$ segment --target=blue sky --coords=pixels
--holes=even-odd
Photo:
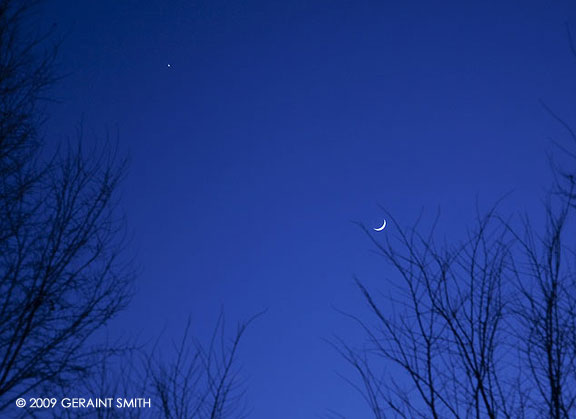
[[[165,335],[177,337],[190,314],[198,337],[206,336],[222,308],[231,324],[264,309],[269,310],[246,335],[241,356],[254,418],[314,418],[332,408],[356,419],[367,414],[361,398],[337,375],[350,373],[347,366],[323,340],[335,334],[361,344],[361,333],[334,308],[364,314],[364,306],[352,282],[355,274],[375,288],[394,273],[372,252],[369,241],[351,221],[361,221],[375,226],[382,222],[381,204],[401,223],[411,224],[423,208],[431,216],[440,208],[442,229],[448,238],[460,236],[473,216],[476,203],[485,208],[510,191],[502,210],[536,212],[550,179],[546,158],[552,139],[564,140],[562,130],[544,111],[538,101],[543,100],[569,121],[575,122],[576,62],[567,45],[565,22],[576,26],[576,5],[567,1],[378,2],[374,1],[112,1],[86,2],[55,0],[46,5],[39,18],[63,37],[58,67],[66,76],[53,91],[60,102],[49,106],[48,138],[55,142],[72,135],[79,121],[83,121],[86,142],[99,141],[109,133],[118,134],[121,148],[130,155],[130,171],[123,188],[122,207],[127,216],[140,271],[134,303],[113,325],[114,331],[152,337],[166,329]],[[395,226],[391,222],[381,234],[393,234]]]

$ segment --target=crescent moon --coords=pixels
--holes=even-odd
[[[384,220],[383,225],[379,228],[374,228],[375,231],[381,231],[385,228],[387,223],[386,220]]]

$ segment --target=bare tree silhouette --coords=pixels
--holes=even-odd
[[[157,399],[161,402],[161,410],[158,415],[167,419],[206,419],[245,418],[247,412],[244,403],[245,388],[236,365],[237,352],[242,338],[247,328],[260,314],[243,323],[238,324],[236,331],[231,337],[226,336],[226,332],[223,315],[220,316],[208,345],[203,345],[189,335],[191,323],[189,321],[186,327],[181,342],[174,347],[174,353],[167,357],[160,354],[148,356],[147,369],[150,373],[150,386]]]
[[[124,170],[124,163],[118,160],[114,151],[84,153],[80,147],[64,147],[49,159],[40,134],[42,119],[41,100],[54,79],[52,73],[54,54],[52,49],[45,49],[43,37],[32,37],[27,22],[30,2],[14,0],[0,0],[0,412],[10,406],[15,398],[47,386],[65,386],[90,369],[93,356],[109,349],[92,345],[89,338],[126,305],[130,296],[131,270],[123,255],[123,220],[115,214],[115,195]]]
[[[548,221],[546,229],[541,235],[525,218],[517,229],[510,220],[504,220],[493,210],[478,218],[476,227],[459,244],[437,243],[435,229],[422,236],[417,226],[407,230],[398,229],[398,237],[379,240],[363,227],[381,254],[391,263],[399,276],[388,280],[389,296],[376,295],[358,280],[358,286],[375,318],[375,322],[349,316],[361,325],[368,339],[363,347],[355,347],[342,340],[336,341],[336,347],[358,374],[360,381],[349,380],[364,396],[376,418],[397,417],[429,417],[438,418],[485,417],[530,418],[535,417],[570,418],[576,410],[576,292],[573,269],[574,245],[566,239],[571,200],[563,200],[555,210],[550,202],[546,207]]]
[[[391,215],[397,235],[390,231],[382,240],[365,227],[361,226],[382,256],[390,263],[397,275],[387,281],[388,296],[377,295],[357,279],[357,284],[374,318],[370,320],[350,315],[365,331],[367,343],[356,347],[343,340],[336,340],[335,346],[357,373],[358,380],[348,380],[364,396],[375,417],[492,418],[568,418],[576,415],[576,285],[574,268],[576,243],[572,240],[575,179],[571,172],[554,166],[557,176],[555,185],[543,207],[546,217],[545,230],[532,225],[527,217],[502,218],[495,207],[482,216],[478,211],[475,227],[458,243],[440,240],[434,224],[427,232],[417,223],[411,228],[403,229]]]
[[[128,352],[123,352],[116,358],[105,357],[99,361],[100,369],[77,383],[77,388],[82,389],[81,394],[101,395],[103,397],[129,397],[135,395],[149,397],[152,402],[150,408],[140,409],[116,409],[112,408],[90,409],[80,413],[75,410],[57,409],[53,411],[54,417],[87,417],[103,419],[122,418],[207,419],[244,418],[248,412],[245,399],[245,383],[241,376],[237,358],[239,346],[248,327],[260,314],[254,316],[247,321],[238,324],[234,333],[228,334],[223,314],[221,314],[207,343],[203,343],[192,336],[192,325],[190,319],[186,325],[180,341],[173,341],[169,348],[164,348],[164,339],[159,339],[152,348],[147,346]]]
[[[15,399],[33,394],[92,397],[150,397],[153,401],[152,409],[89,409],[84,411],[59,409],[44,412],[17,411],[16,415],[48,414],[57,417],[145,417],[221,419],[244,416],[244,388],[237,365],[238,347],[247,327],[257,316],[238,326],[231,339],[226,332],[223,315],[219,318],[209,343],[205,346],[191,336],[189,322],[180,341],[169,354],[154,350],[107,344],[97,345],[92,337],[126,306],[131,296],[132,269],[124,254],[124,219],[117,215],[115,196],[124,173],[125,162],[117,158],[117,151],[107,146],[86,153],[81,147],[66,145],[49,157],[40,133],[43,120],[42,101],[55,79],[52,74],[55,52],[53,48],[44,48],[47,37],[29,35],[28,22],[31,2],[23,0],[0,0],[0,416],[8,415]]]

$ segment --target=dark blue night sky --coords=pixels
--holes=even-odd
[[[325,341],[338,334],[352,341],[362,338],[357,326],[338,313],[338,309],[361,315],[366,310],[352,279],[356,275],[377,289],[383,277],[394,275],[353,221],[377,226],[383,218],[382,205],[401,223],[411,224],[422,210],[430,216],[441,210],[441,228],[448,238],[459,236],[479,205],[483,209],[511,191],[502,204],[504,212],[535,211],[551,178],[546,157],[552,139],[562,139],[562,128],[541,108],[540,99],[573,124],[576,99],[576,60],[569,50],[565,22],[576,30],[576,3],[565,1],[380,2],[376,1],[195,1],[103,0],[99,2],[56,0],[44,4],[41,19],[63,37],[58,68],[66,76],[54,90],[60,102],[49,106],[48,138],[55,142],[72,135],[82,120],[86,142],[100,141],[108,134],[118,136],[121,149],[130,155],[130,170],[123,187],[122,207],[128,220],[139,270],[136,298],[125,313],[114,322],[113,331],[148,338],[178,336],[190,314],[197,337],[208,335],[222,309],[230,325],[266,308],[268,312],[249,329],[240,354],[253,418],[314,418],[332,408],[351,418],[366,417],[363,399],[338,375],[349,375],[349,367]],[[395,225],[391,222],[381,234],[394,234]]]

